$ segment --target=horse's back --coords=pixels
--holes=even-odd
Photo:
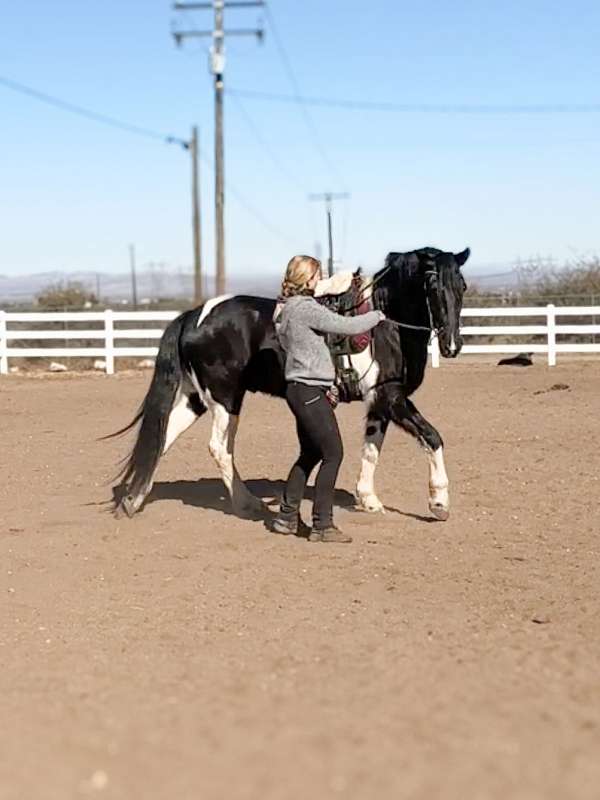
[[[284,394],[283,360],[272,320],[276,303],[273,299],[243,295],[215,298],[199,309],[197,314],[183,332],[181,340],[181,351],[183,359],[201,387],[227,406],[237,406],[246,391],[261,392],[280,396]]]

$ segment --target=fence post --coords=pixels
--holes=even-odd
[[[105,312],[105,352],[106,374],[110,375],[114,374],[114,324],[113,311],[107,309]]]
[[[548,355],[548,366],[556,366],[556,310],[554,304],[547,304],[547,333]]]
[[[433,334],[431,341],[431,363],[433,368],[438,368],[440,365],[440,355],[438,339],[437,334]]]
[[[8,358],[6,352],[7,348],[6,325],[6,313],[4,310],[0,310],[0,374],[8,374]]]

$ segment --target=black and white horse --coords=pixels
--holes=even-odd
[[[123,432],[140,423],[135,445],[124,467],[121,484],[115,490],[119,510],[131,517],[142,505],[152,487],[159,460],[183,432],[208,410],[213,417],[209,447],[231,498],[234,511],[241,514],[263,510],[262,502],[251,494],[239,476],[234,463],[234,443],[244,396],[249,391],[284,397],[285,391],[282,354],[272,322],[275,300],[246,296],[222,296],[184,313],[170,323],[162,337],[151,384],[139,412]],[[365,511],[376,512],[384,509],[374,490],[374,473],[390,420],[415,437],[426,450],[429,460],[429,509],[439,519],[447,519],[449,511],[448,481],[443,456],[443,442],[437,430],[419,413],[409,398],[423,381],[428,356],[427,351],[431,329],[436,331],[442,356],[456,358],[462,347],[459,325],[465,283],[460,270],[470,254],[468,249],[456,255],[429,247],[406,253],[389,253],[383,269],[364,285],[373,307],[382,309],[390,320],[377,326],[370,348],[349,358],[359,377],[359,390],[367,409],[361,469],[356,488],[357,505]]]

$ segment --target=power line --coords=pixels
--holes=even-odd
[[[229,192],[246,211],[256,219],[268,230],[279,239],[288,243],[295,241],[295,239],[279,228],[275,225],[259,210],[229,181],[225,179],[225,184]],[[199,157],[208,168],[214,173],[215,171],[215,165],[205,154],[200,148],[199,150]]]
[[[154,130],[125,122],[111,116],[85,108],[7,78],[0,76],[0,84],[23,95],[39,100],[58,109],[81,116],[91,121],[114,127],[116,129],[166,143],[178,144],[188,150],[189,142],[179,137],[162,133]],[[290,237],[278,229],[257,210],[231,183],[227,182],[228,188],[241,206],[261,223],[267,229],[276,236],[290,242]],[[214,172],[214,165],[201,153],[199,154],[210,170]]]
[[[443,104],[405,103],[366,101],[359,101],[343,99],[280,94],[247,89],[228,88],[227,94],[266,101],[300,105],[303,109],[307,106],[402,113],[476,114],[591,114],[600,113],[600,103],[497,104],[473,104],[465,103]]]
[[[286,243],[295,243],[296,239],[275,226],[259,211],[234,187],[230,183],[226,181],[227,188],[231,194],[246,211],[256,218],[262,225],[274,235]]]
[[[308,192],[308,187],[292,172],[286,166],[277,155],[263,136],[238,95],[234,94],[232,96],[240,111],[248,127],[252,133],[255,139],[263,149],[268,158],[283,176],[287,180],[292,182],[304,193]]]
[[[126,132],[169,143],[186,144],[184,140],[174,136],[136,125],[115,118],[72,103],[7,78],[0,76],[0,84],[20,94],[30,97],[59,109]]]
[[[303,118],[312,140],[314,146],[331,175],[345,189],[346,185],[338,169],[330,158],[320,138],[314,121],[301,94],[298,82],[290,60],[285,49],[269,5],[265,5],[266,16],[275,41],[279,56],[294,92],[293,101],[300,106]],[[231,94],[233,90],[228,90]]]

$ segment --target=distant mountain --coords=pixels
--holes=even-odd
[[[50,286],[62,283],[75,282],[82,284],[88,291],[99,295],[101,300],[118,303],[131,300],[131,279],[128,273],[98,273],[87,271],[67,273],[56,270],[52,270],[23,276],[0,276],[0,303],[29,303],[43,290]],[[169,298],[180,299],[191,298],[193,294],[193,276],[189,273],[158,268],[139,272],[137,276],[137,293],[139,301]],[[275,275],[255,275],[231,274],[228,278],[228,291],[233,294],[247,294],[274,297],[278,294],[280,277]],[[470,286],[475,286],[484,291],[510,291],[518,287],[518,277],[515,270],[489,272],[474,266],[465,270],[465,277]],[[214,276],[205,276],[204,284],[206,297],[214,295]]]
[[[100,299],[117,302],[131,300],[131,276],[127,273],[98,273],[86,271],[66,273],[55,270],[22,276],[0,276],[0,303],[30,302],[43,290],[52,285],[74,282],[82,284],[88,291],[100,295]],[[137,273],[137,293],[139,301],[166,298],[191,298],[193,293],[193,276],[188,273],[165,270],[154,270]],[[279,284],[279,276],[257,275],[232,275],[228,279],[228,292],[236,294],[252,294],[273,297],[277,295]],[[214,295],[214,276],[206,276],[204,283],[206,296]]]

